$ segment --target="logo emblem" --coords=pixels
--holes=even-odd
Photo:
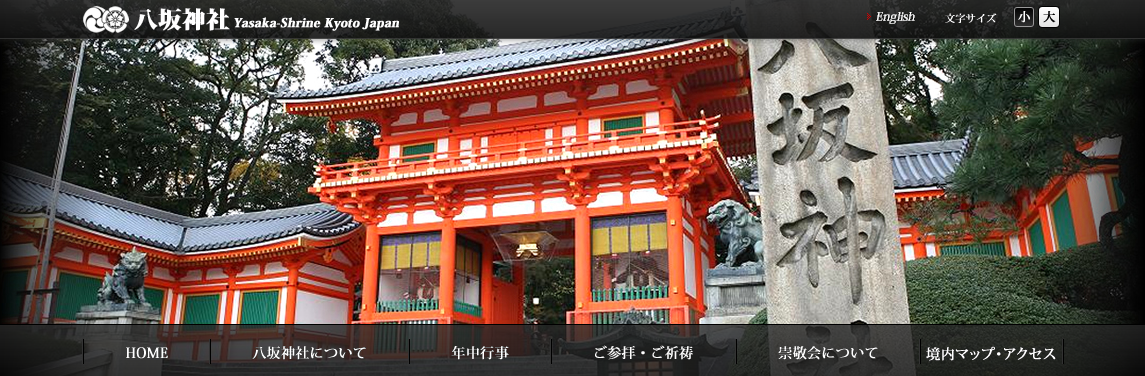
[[[116,6],[105,9],[99,6],[95,6],[86,10],[83,16],[83,21],[84,25],[90,32],[97,33],[105,31],[115,33],[119,33],[127,28],[129,20],[129,16],[127,12],[121,8]]]

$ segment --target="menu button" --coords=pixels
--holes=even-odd
[[[168,358],[168,351],[167,347],[126,347],[126,359],[164,359]]]

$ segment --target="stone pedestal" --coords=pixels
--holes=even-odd
[[[94,305],[81,307],[80,312],[76,314],[76,321],[80,324],[159,324],[161,319],[161,313],[157,307],[147,306],[130,303],[123,304],[111,304],[104,306],[96,306]]]
[[[130,304],[112,304],[105,306],[83,306],[76,316],[77,324],[94,324],[92,325],[80,325],[77,329],[77,337],[84,339],[85,351],[107,350],[113,353],[108,371],[108,375],[156,375],[162,372],[162,359],[127,359],[128,348],[153,348],[165,346],[158,339],[161,314],[157,307]]]
[[[747,324],[753,316],[766,307],[767,301],[763,269],[762,265],[754,263],[737,267],[718,267],[707,271],[704,278],[705,284],[705,303],[707,307],[705,317],[700,320],[700,324]]]

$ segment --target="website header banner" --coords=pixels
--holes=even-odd
[[[560,1],[509,0],[304,0],[246,1],[198,0],[98,0],[81,2],[61,0],[12,0],[0,16],[0,38],[490,38],[515,39],[558,38],[691,38],[716,37],[765,38],[807,38],[824,37],[811,30],[822,30],[832,38],[1144,38],[1145,31],[1135,18],[1145,13],[1144,3],[1126,0],[1052,1],[1034,0],[1004,3],[988,0],[734,0],[725,3],[702,0],[592,0]]]

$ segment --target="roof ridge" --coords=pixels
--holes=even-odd
[[[472,58],[466,59],[451,60],[446,62],[418,65],[413,65],[390,70],[384,69],[380,72],[369,75],[372,76],[386,72],[390,72],[451,64],[462,63],[493,58],[501,56],[519,54],[529,52],[555,48],[555,47],[575,43],[581,43],[600,38],[589,38],[587,39],[541,39],[505,45],[501,45],[485,47],[475,49],[458,51],[436,54],[407,57],[388,60],[387,64],[399,63],[421,60],[429,60],[447,55],[461,56],[465,55],[478,55]],[[493,50],[504,49],[509,51],[504,53],[495,55],[479,55],[478,53],[493,51]],[[536,44],[539,46],[533,48],[522,48],[521,47]],[[561,43],[552,43],[560,40]],[[520,50],[514,50],[515,47]]]
[[[97,232],[134,241],[177,254],[246,245],[298,234],[310,234],[318,236],[333,236],[351,231],[358,226],[349,215],[337,211],[335,207],[324,203],[315,203],[284,208],[201,218],[194,218],[164,211],[69,183],[61,181],[61,198],[57,217]],[[5,162],[0,167],[4,185],[13,184],[20,194],[6,195],[1,200],[5,210],[16,210],[22,213],[43,212],[47,204],[44,200],[50,194],[51,178],[34,171]],[[261,221],[277,221],[269,227],[256,224]],[[154,227],[148,223],[153,223],[161,227]]]
[[[507,72],[608,56],[654,48],[679,41],[697,38],[722,38],[741,33],[742,9],[730,6],[720,6],[710,9],[672,17],[574,35],[559,39],[543,39],[447,53],[387,60],[381,70],[356,81],[315,89],[284,90],[275,94],[276,98],[291,100],[304,99],[308,100],[414,87],[420,85],[469,78],[476,76]],[[608,32],[620,37],[598,38]]]
[[[335,210],[334,206],[320,202],[289,207],[251,212],[229,214],[207,217],[196,218],[190,217],[181,224],[186,228],[198,228],[240,223],[245,223],[272,218],[280,218],[293,217]]]
[[[155,208],[94,190],[65,181],[61,181],[61,193],[96,202],[112,208],[140,215],[157,220],[177,225],[185,219],[189,217]],[[52,178],[35,171],[3,161],[3,174],[51,189]]]

